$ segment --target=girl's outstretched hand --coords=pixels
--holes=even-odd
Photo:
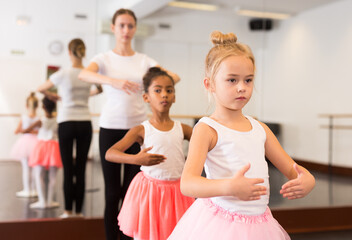
[[[260,178],[248,178],[244,176],[246,172],[250,169],[250,165],[248,162],[248,164],[238,171],[233,178],[229,179],[230,181],[229,189],[230,193],[231,196],[235,196],[241,200],[248,201],[259,200],[262,195],[266,195],[267,194],[267,190],[265,186],[259,185],[257,184],[264,183],[264,180]]]
[[[148,151],[152,149],[152,147],[148,147],[148,148],[142,150],[135,156],[138,158],[138,162],[140,165],[149,166],[150,166],[162,163],[166,158],[164,155],[147,153]]]
[[[297,178],[291,180],[284,184],[281,189],[279,193],[283,195],[283,197],[290,199],[296,199],[301,198],[305,196],[314,188],[315,184],[315,179],[312,174],[311,174],[304,168],[300,166],[295,163],[293,167],[297,174]]]

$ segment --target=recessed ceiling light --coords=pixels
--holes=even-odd
[[[216,11],[218,8],[218,6],[210,4],[195,3],[191,2],[176,1],[172,1],[168,3],[168,5],[174,7],[185,8],[197,10],[210,11]]]
[[[19,15],[16,20],[16,24],[19,26],[29,25],[28,24],[30,23],[31,19],[29,16],[23,15]]]
[[[245,16],[262,18],[275,19],[286,19],[292,16],[291,15],[291,14],[284,13],[270,12],[258,11],[242,9],[235,10],[238,15],[242,15]]]

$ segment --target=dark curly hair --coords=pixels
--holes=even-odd
[[[42,101],[43,107],[49,114],[52,114],[53,112],[56,108],[56,103],[48,98],[46,97],[44,97]]]
[[[169,78],[172,82],[173,86],[175,84],[173,79],[167,72],[163,70],[159,67],[151,67],[153,68],[149,68],[148,72],[144,75],[143,80],[143,84],[144,90],[147,94],[149,86],[152,84],[153,79],[154,79],[159,76],[165,76]]]

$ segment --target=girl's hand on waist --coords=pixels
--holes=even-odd
[[[233,178],[229,179],[229,183],[227,187],[229,192],[228,196],[234,196],[240,199],[240,200],[247,201],[259,200],[260,199],[262,195],[266,195],[267,194],[267,190],[265,186],[259,185],[257,184],[264,183],[264,179],[258,178],[248,178],[244,176],[246,172],[250,169],[250,165],[249,163],[246,165],[240,170],[235,174]]]
[[[164,155],[147,153],[148,151],[152,149],[152,147],[148,147],[148,148],[141,150],[136,156],[138,160],[137,160],[140,165],[149,166],[156,165],[161,163],[165,161],[166,157]]]
[[[300,166],[295,163],[293,167],[297,174],[297,178],[293,179],[289,181],[283,185],[281,191],[280,189],[280,194],[282,194],[284,198],[293,199],[301,198],[305,196],[314,188],[315,184],[315,179],[313,175],[307,170],[301,166]]]

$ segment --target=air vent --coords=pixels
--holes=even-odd
[[[25,55],[25,51],[24,50],[16,49],[12,49],[11,52],[12,55]]]
[[[164,29],[171,29],[171,25],[166,23],[159,23],[159,26],[158,24],[159,28]]]
[[[83,14],[75,14],[75,18],[78,19],[86,19],[89,17],[87,15]]]

